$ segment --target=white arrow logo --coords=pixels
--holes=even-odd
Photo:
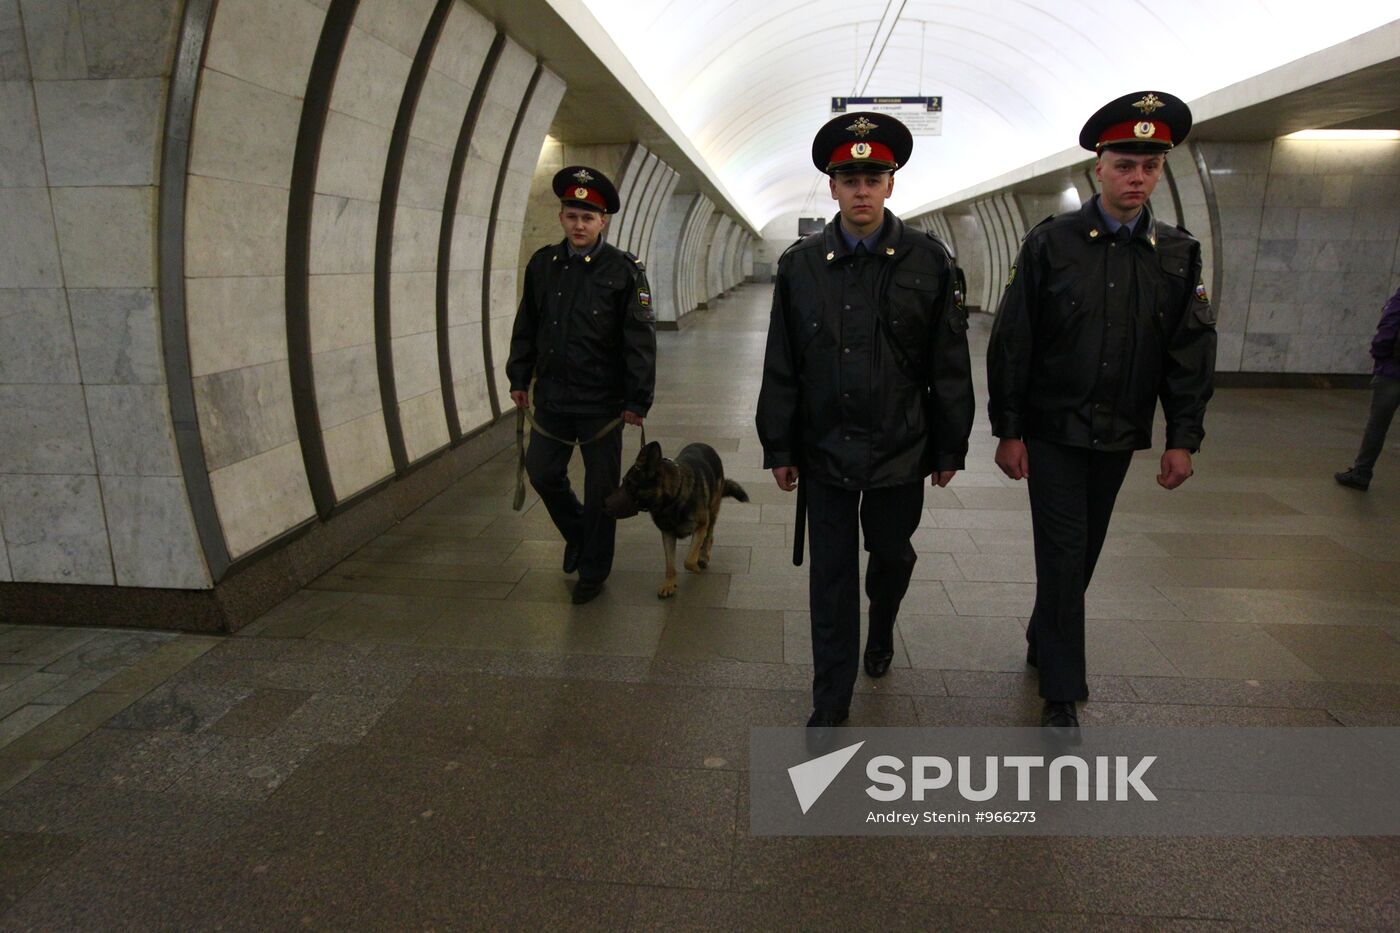
[[[789,768],[788,773],[803,814],[806,814],[865,743],[861,742]]]

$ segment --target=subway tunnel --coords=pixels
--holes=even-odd
[[[1150,210],[1200,241],[1201,281],[1218,312],[1214,389],[1192,482],[1168,494],[1154,483],[1163,436],[1133,457],[1087,602],[1089,688],[1080,721],[1093,728],[1348,731],[1395,750],[1400,719],[1400,472],[1393,432],[1365,492],[1333,481],[1355,456],[1372,403],[1372,334],[1400,282],[1400,27],[1386,4],[1217,4],[875,3],[677,4],[576,0],[0,0],[0,925],[7,929],[210,928],[545,928],[1392,928],[1400,923],[1400,853],[1393,830],[869,836],[762,832],[755,799],[764,728],[799,730],[813,706],[808,567],[793,567],[794,497],[774,486],[754,424],[779,256],[837,209],[808,151],[837,98],[937,101],[938,129],[920,133],[888,205],[910,230],[938,237],[964,272],[976,413],[966,465],[946,488],[926,488],[889,675],[856,681],[851,725],[932,729],[1034,726],[1040,702],[1024,643],[1037,583],[1028,493],[994,465],[985,362],[997,310],[1028,232],[1098,194],[1093,155],[1072,145],[1083,119],[1107,99],[1150,85],[1179,93],[1196,116],[1189,139],[1171,152]],[[709,566],[661,601],[661,537],[646,515],[619,522],[612,574],[593,603],[572,605],[560,534],[533,488],[516,511],[518,424],[505,368],[530,257],[561,238],[555,173],[581,164],[610,177],[622,202],[604,238],[640,261],[656,330],[656,392],[644,434],[670,456],[694,441],[711,445],[751,502],[725,501]],[[623,470],[642,447],[641,431],[624,428]]]

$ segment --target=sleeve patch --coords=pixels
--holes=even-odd
[[[655,313],[652,303],[651,295],[648,289],[644,287],[639,287],[636,292],[637,298],[637,305],[634,315],[636,320],[650,323],[655,321]]]
[[[1194,294],[1197,301],[1203,303],[1209,303],[1209,299],[1206,288],[1203,283],[1196,285]]]

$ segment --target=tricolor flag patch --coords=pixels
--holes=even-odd
[[[1204,303],[1209,303],[1209,300],[1206,288],[1203,283],[1197,286],[1195,290],[1195,297],[1197,301]]]

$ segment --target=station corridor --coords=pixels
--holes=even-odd
[[[747,762],[751,726],[802,724],[810,710],[805,569],[791,566],[792,501],[762,468],[753,422],[771,286],[750,284],[729,293],[682,330],[659,333],[657,400],[646,426],[669,454],[691,440],[711,443],[754,501],[725,503],[708,572],[682,575],[675,599],[657,601],[663,561],[658,534],[644,515],[620,524],[616,568],[598,600],[572,607],[556,534],[533,494],[513,513],[514,450],[505,450],[271,612],[231,636],[0,625],[0,930],[109,929],[942,929],[1392,929],[1400,924],[1400,846],[1395,838],[768,838],[748,833]],[[1400,551],[1395,545],[1400,453],[1393,440],[1367,495],[1335,485],[1365,418],[1366,392],[1222,389],[1212,405],[1194,479],[1173,494],[1155,486],[1157,452],[1141,452],[1125,485],[1089,602],[1090,697],[1082,724],[1400,726]],[[879,682],[860,676],[851,722],[860,725],[1033,725],[1040,704],[1022,658],[1033,576],[1026,491],[995,471],[985,410],[980,410],[967,469],[945,490],[928,490],[914,582],[898,622],[895,667]],[[989,317],[975,317],[974,370],[981,374]],[[638,433],[624,434],[624,467],[636,454]]]

